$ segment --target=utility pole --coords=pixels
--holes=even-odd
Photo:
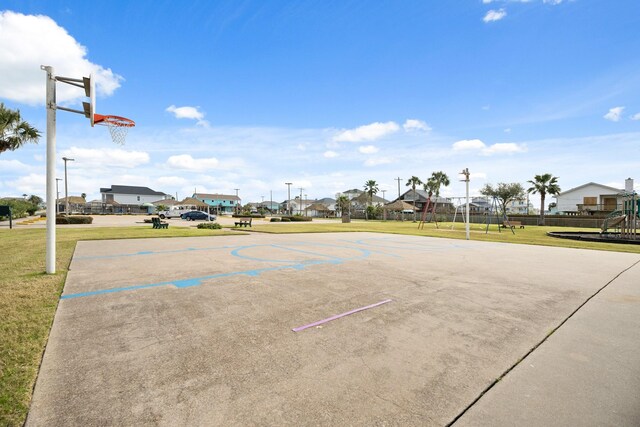
[[[386,202],[385,195],[385,194],[387,190],[383,190],[385,189],[381,190],[381,191],[383,195],[383,200],[385,200]]]
[[[401,194],[400,191],[400,184],[401,178],[399,177],[394,180],[398,181],[398,199],[399,199]]]
[[[238,193],[239,189],[235,188],[237,189],[234,189],[236,193],[236,199],[237,197],[235,209],[236,214],[238,214],[239,208],[238,210],[239,200]]]
[[[69,216],[69,208],[68,189],[67,166],[67,162],[76,160],[72,158],[63,157],[64,165],[64,170],[65,176],[64,180],[65,184],[65,215]]]
[[[299,210],[299,214],[302,215],[302,197],[304,188],[301,187],[299,188],[300,192],[300,197]]]
[[[291,215],[291,211],[290,202],[291,198],[290,193],[290,187],[292,184],[291,182],[287,182],[284,184],[288,186],[288,190],[287,209],[287,214],[290,215]]]
[[[466,205],[465,209],[466,223],[465,227],[466,235],[466,240],[470,240],[469,221],[469,191],[470,173],[467,167],[461,173],[465,177],[463,181],[465,181],[466,185]]]
[[[59,181],[61,181],[63,180],[59,178],[55,178],[56,180],[56,208],[55,206],[56,218],[58,214],[58,207],[59,201],[58,203],[59,196],[59,192],[58,185]]]
[[[270,212],[270,216],[273,216],[273,201],[272,190],[270,190],[270,206],[269,210]]]

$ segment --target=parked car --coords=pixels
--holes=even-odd
[[[193,221],[198,220],[205,220],[214,221],[218,218],[215,215],[200,211],[189,211],[191,212],[187,212],[180,215],[181,219],[189,220]]]

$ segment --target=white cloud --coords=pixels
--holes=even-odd
[[[373,154],[378,152],[379,150],[379,148],[372,145],[369,145],[365,146],[360,146],[359,148],[359,152],[363,154]]]
[[[26,15],[9,11],[0,12],[0,93],[0,97],[31,105],[42,104],[45,96],[45,72],[40,69],[41,64],[54,66],[54,71],[57,76],[76,78],[87,77],[93,72],[96,83],[96,90],[99,95],[109,96],[119,87],[123,78],[110,70],[87,60],[87,49],[72,37],[68,32],[49,17],[41,15]],[[57,82],[56,92],[57,102],[62,103],[86,97],[83,89]]]
[[[487,178],[487,174],[483,172],[471,172],[470,175],[470,180],[483,180]]]
[[[623,111],[625,107],[619,106],[618,107],[614,107],[609,110],[608,113],[603,116],[604,119],[611,121],[616,122],[620,121]]]
[[[640,120],[640,112],[638,113],[634,114],[636,115],[631,116],[631,120],[637,121]]]
[[[455,142],[452,146],[454,151],[477,151],[484,155],[503,154],[509,154],[522,152],[526,152],[527,150],[526,144],[506,143],[498,143],[488,146],[485,143],[478,139],[471,140],[463,140]]]
[[[561,4],[563,0],[543,0],[543,3],[547,4],[556,5]]]
[[[199,110],[200,107],[185,106],[181,107],[176,107],[175,105],[171,105],[165,109],[166,111],[171,113],[178,119],[188,119],[197,120],[197,124],[203,126],[208,126],[208,122],[204,120],[205,114]]]
[[[5,171],[9,171],[24,172],[25,169],[29,168],[29,166],[17,160],[4,160],[0,159],[0,170]]]
[[[333,158],[338,157],[338,153],[334,152],[336,151],[327,150],[329,151],[325,151],[323,155],[326,158]]]
[[[482,150],[482,154],[486,155],[501,154],[509,154],[525,152],[528,150],[525,144],[507,143],[496,143]]]
[[[485,23],[497,21],[503,19],[507,14],[506,10],[502,9],[498,9],[500,10],[489,10],[484,17],[483,20]]]
[[[129,168],[139,166],[149,162],[149,157],[148,153],[140,151],[129,151],[121,149],[99,149],[81,148],[73,146],[71,148],[61,152],[61,157],[67,157],[74,158],[73,166],[69,165],[71,167],[84,169],[104,166]]]
[[[157,178],[156,181],[159,185],[164,186],[175,186],[173,187],[182,186],[188,184],[188,182],[184,177],[174,176],[163,176]]]
[[[379,122],[375,122],[368,125],[364,125],[357,128],[343,131],[333,137],[333,141],[338,142],[352,142],[371,141],[379,139],[387,135],[397,132],[400,128],[398,124],[392,121],[383,123]]]
[[[403,125],[404,130],[408,132],[413,131],[423,131],[427,132],[431,130],[431,128],[423,121],[415,119],[407,119]]]
[[[454,151],[462,151],[477,150],[485,148],[486,146],[481,140],[477,139],[471,140],[461,140],[454,143],[452,147]]]
[[[18,177],[17,179],[7,182],[8,187],[12,189],[14,195],[30,194],[45,194],[46,175],[38,174],[31,173],[31,174]]]
[[[510,128],[505,128],[503,131],[506,133],[511,133],[512,129]]]
[[[196,170],[200,171],[204,170],[217,168],[219,164],[219,160],[216,158],[204,158],[196,159],[191,156],[192,155],[186,154],[171,156],[167,161],[167,166],[179,169]]]
[[[392,163],[392,159],[384,157],[378,157],[376,158],[371,158],[367,159],[364,163],[364,166],[369,167],[377,166],[379,165]]]

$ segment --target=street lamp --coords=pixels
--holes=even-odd
[[[69,208],[68,189],[67,166],[67,161],[75,161],[75,159],[71,158],[63,157],[65,178],[64,177],[65,185],[65,215],[69,215]]]
[[[239,209],[238,210],[239,200],[238,193],[239,189],[235,188],[237,189],[234,189],[236,193],[236,199],[237,197],[236,204],[236,209],[235,207],[236,214],[238,213]]]
[[[302,197],[304,188],[300,187],[300,199],[299,210],[299,214],[302,215]]]
[[[287,214],[290,215],[291,215],[291,213],[290,208],[291,210],[290,203],[291,198],[290,193],[290,186],[293,184],[289,182],[287,182],[284,184],[288,186],[288,191],[287,208]]]
[[[58,214],[58,207],[59,201],[58,203],[59,195],[58,182],[63,180],[59,178],[55,178],[56,182],[56,204],[55,208],[56,218]]]
[[[459,174],[464,175],[464,179],[463,180],[466,184],[466,206],[465,208],[466,224],[465,228],[466,232],[466,239],[468,240],[470,239],[469,224],[469,191],[470,173],[467,167]]]

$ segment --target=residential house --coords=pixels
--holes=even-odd
[[[423,190],[416,189],[415,192],[411,189],[409,189],[398,198],[394,200],[401,200],[412,205],[413,206],[415,201],[415,207],[418,212],[423,211],[427,202],[428,196],[428,192]],[[443,197],[437,197],[433,194],[431,197],[431,203],[435,203],[437,212],[442,213],[452,213],[455,211],[455,207],[451,200]]]
[[[194,193],[192,197],[203,202],[216,209],[217,212],[222,213],[232,213],[236,210],[237,206],[241,205],[241,198],[235,195],[223,194]]]
[[[559,213],[563,214],[572,214],[596,212],[610,212],[616,210],[621,202],[621,194],[625,190],[592,182],[590,182],[562,192],[556,196],[556,208]]]
[[[508,203],[506,207],[508,214],[520,214],[525,215],[529,214],[534,215],[539,214],[539,209],[534,208],[533,204],[526,199],[522,200],[514,200]]]
[[[147,187],[118,185],[113,185],[109,188],[101,188],[100,192],[102,196],[102,203],[108,204],[114,201],[121,205],[134,205],[138,206],[147,203],[152,203],[157,201],[160,199],[170,199],[171,196],[162,192],[155,191]]]

